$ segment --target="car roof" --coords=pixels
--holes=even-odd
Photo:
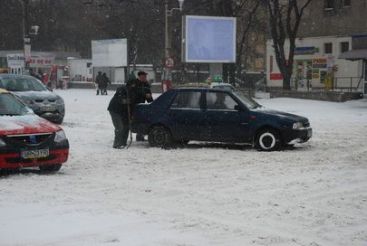
[[[228,93],[230,91],[221,90],[223,89],[211,88],[196,88],[189,87],[185,88],[177,88],[172,90],[175,91],[180,92],[185,91],[202,92],[224,92]]]
[[[0,79],[5,78],[33,78],[33,77],[29,75],[25,75],[9,74],[0,74]]]
[[[210,84],[212,85],[210,86],[229,86],[233,87],[234,86],[228,83],[224,83],[214,82]]]

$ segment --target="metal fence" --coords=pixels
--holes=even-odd
[[[311,84],[309,80],[306,84],[305,82],[305,87],[301,88],[297,88],[293,85],[297,82],[293,80],[293,83],[292,90],[309,91],[326,91],[347,92],[363,92],[363,88],[364,86],[363,82],[363,77],[334,77],[331,85],[328,89],[326,86],[312,86],[312,82]]]

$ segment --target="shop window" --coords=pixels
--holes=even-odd
[[[341,42],[340,45],[340,52],[343,53],[349,51],[349,42]]]
[[[332,53],[333,47],[332,43],[325,43],[324,46],[324,54],[332,54],[333,52]]]
[[[333,10],[335,7],[335,0],[325,0],[324,2],[324,6],[325,10]]]

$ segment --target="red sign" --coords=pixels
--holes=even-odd
[[[42,57],[32,56],[30,60],[29,60],[31,67],[35,67],[50,66],[54,63],[54,57]]]
[[[271,73],[270,76],[270,80],[283,80],[283,77],[281,73]]]

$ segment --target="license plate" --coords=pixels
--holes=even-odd
[[[307,136],[307,137],[311,138],[309,137],[312,137],[312,129],[308,129]]]
[[[47,112],[52,112],[56,110],[56,107],[54,106],[44,106],[40,109],[42,109],[42,111]]]
[[[44,158],[49,156],[49,149],[41,149],[39,150],[34,150],[22,151],[21,154],[22,159],[33,159]]]

